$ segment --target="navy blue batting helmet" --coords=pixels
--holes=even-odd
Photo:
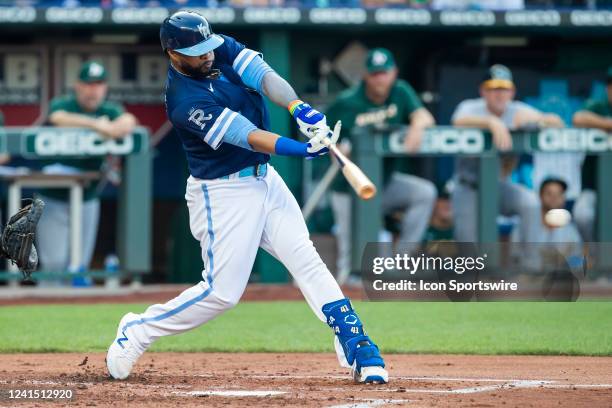
[[[212,33],[209,23],[202,15],[192,11],[178,11],[163,21],[160,30],[160,39],[162,47],[164,51],[170,49],[187,56],[197,56],[205,54],[220,46],[225,40],[221,37]]]

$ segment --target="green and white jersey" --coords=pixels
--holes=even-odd
[[[124,108],[120,105],[116,103],[108,101],[104,101],[95,112],[86,112],[82,110],[74,94],[69,94],[54,98],[50,104],[49,114],[59,111],[82,114],[96,118],[106,116],[111,121],[116,119],[124,113]],[[95,157],[91,158],[76,159],[68,158],[61,158],[45,161],[43,165],[53,164],[58,163],[67,166],[73,167],[83,171],[99,171],[104,161],[104,157]],[[63,189],[46,189],[41,191],[41,194],[53,198],[64,200],[68,200],[68,193]],[[84,200],[96,198],[96,185],[91,185],[84,189]]]
[[[422,107],[422,104],[413,88],[406,82],[398,79],[393,86],[387,99],[384,103],[379,105],[375,104],[368,99],[365,92],[365,83],[361,83],[357,86],[342,92],[326,111],[328,125],[333,126],[337,120],[342,120],[342,127],[340,140],[350,140],[352,130],[356,127],[364,127],[383,124],[409,124],[411,114],[416,110]],[[393,171],[404,172],[409,172],[409,158],[398,158],[384,161],[384,177],[386,182]],[[337,177],[332,185],[332,189],[339,192],[347,192],[351,190],[347,181],[342,177]]]

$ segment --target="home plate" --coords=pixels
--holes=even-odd
[[[213,396],[236,397],[263,397],[280,395],[288,393],[283,391],[261,390],[251,390],[253,391],[245,390],[210,390],[206,391],[201,391],[179,392],[176,393],[188,396]]]

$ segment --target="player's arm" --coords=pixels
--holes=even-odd
[[[470,113],[469,101],[463,101],[456,109],[452,117],[451,122],[453,126],[460,127],[477,128],[489,130],[492,135],[493,141],[496,147],[501,150],[510,150],[512,147],[512,138],[508,128],[501,119],[493,115],[481,116]]]
[[[522,104],[520,109],[516,113],[514,117],[514,128],[517,129],[534,125],[540,128],[551,127],[564,127],[564,122],[558,115],[554,114],[544,113],[526,104]]]
[[[226,36],[226,45],[223,51],[232,55],[232,66],[234,70],[241,78],[244,84],[268,97],[272,102],[282,107],[287,108],[296,121],[302,133],[311,139],[314,135],[315,130],[327,128],[327,124],[325,116],[298,98],[297,94],[291,85],[271,68],[264,60],[261,54],[242,45],[234,41],[228,41]]]
[[[330,132],[326,133],[319,133],[310,139],[306,144],[277,134],[259,129],[256,129],[248,133],[247,140],[248,143],[254,151],[271,154],[286,156],[311,157],[315,157],[323,155],[327,153],[328,149],[323,142],[323,138],[329,138],[332,144],[336,142],[338,135],[331,135]]]
[[[410,113],[410,124],[404,143],[405,148],[409,152],[414,152],[418,150],[422,142],[423,135],[426,128],[435,125],[435,120],[429,111],[425,107],[421,107]]]
[[[452,120],[453,126],[460,127],[477,128],[489,130],[492,133],[493,141],[499,150],[508,150],[512,148],[512,138],[509,130],[505,124],[498,117],[491,115],[483,117],[475,116],[463,116]]]
[[[323,129],[327,127],[327,121],[325,115],[311,107],[311,106],[298,98],[297,94],[290,84],[283,78],[270,68],[270,71],[266,72],[262,79],[262,93],[268,97],[274,103],[282,107],[286,107],[297,123],[301,132],[306,136],[310,138],[314,136],[315,129]]]
[[[100,121],[98,121],[96,130],[104,136],[111,139],[120,139],[133,132],[134,129],[137,125],[137,120],[135,116],[128,112],[125,112],[113,120],[104,119]]]
[[[399,80],[397,83],[397,90],[401,96],[409,116],[403,119],[408,121],[409,125],[404,141],[404,148],[409,152],[414,152],[419,150],[422,140],[425,128],[435,125],[435,120],[428,110],[424,107],[419,97],[412,87],[406,82]]]
[[[86,115],[59,110],[52,112],[49,116],[49,122],[53,125],[59,127],[69,127],[86,128],[91,129],[99,133],[103,136],[112,139],[121,138],[132,132],[137,123],[136,118],[131,114],[126,112],[122,114],[116,119],[111,121],[105,116],[94,118]]]
[[[249,120],[241,114],[226,107],[219,106],[212,100],[195,103],[185,103],[175,108],[171,115],[172,121],[174,125],[195,135],[200,138],[213,149],[217,150],[223,143],[228,143],[248,150],[271,154],[290,156],[313,157],[327,153],[327,149],[323,142],[323,138],[333,138],[330,132],[320,132],[306,143],[300,142],[274,133],[259,129]]]
[[[255,89],[266,96],[273,102],[282,107],[287,107],[290,103],[299,98],[290,84],[273,70],[264,60],[262,54],[254,50],[247,48],[242,44],[236,41],[232,37],[223,36],[225,40],[224,44],[220,50],[221,58],[226,55],[232,63],[232,68],[240,77],[244,84],[251,88]]]
[[[612,130],[612,118],[608,118],[597,114],[588,110],[580,110],[573,115],[573,125],[577,127],[588,128],[593,128],[600,129],[608,131]]]
[[[95,129],[100,119],[81,114],[69,112],[62,110],[58,110],[51,113],[48,119],[51,124],[58,127],[75,127]]]

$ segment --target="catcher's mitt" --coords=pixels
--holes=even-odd
[[[25,280],[29,279],[31,274],[36,268],[38,264],[38,256],[34,243],[36,228],[45,204],[41,199],[35,199],[10,218],[0,238],[0,243],[2,255],[7,258],[22,271]]]

